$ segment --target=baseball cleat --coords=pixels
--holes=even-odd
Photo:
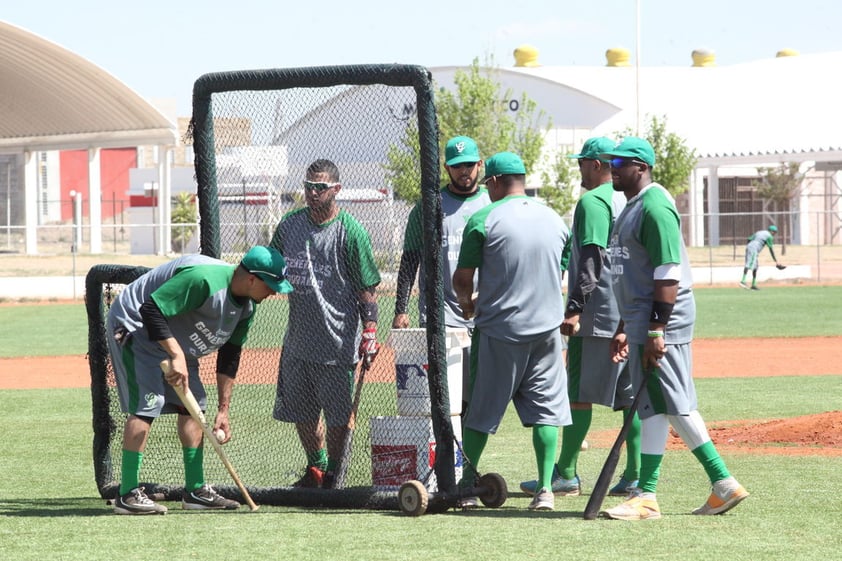
[[[704,505],[692,511],[693,514],[700,515],[715,515],[722,514],[735,507],[743,500],[750,495],[733,477],[729,477],[713,484],[712,492]]]
[[[620,479],[617,484],[610,489],[608,493],[609,496],[619,496],[624,497],[629,495],[636,488],[638,484],[638,480],[630,481],[623,476]]]
[[[581,481],[578,475],[571,479],[565,479],[561,477],[556,466],[554,466],[551,484],[551,492],[556,496],[579,496],[581,492]],[[527,495],[534,496],[539,483],[537,480],[524,481],[520,483],[520,489]]]
[[[145,493],[143,487],[138,487],[119,497],[115,500],[113,509],[115,514],[126,515],[165,514],[167,513],[167,507],[158,504],[151,500]]]
[[[182,508],[186,510],[235,510],[239,508],[240,503],[223,497],[216,492],[209,484],[204,484],[199,488],[189,492],[185,491],[182,498]]]
[[[661,518],[661,512],[654,493],[646,493],[640,492],[630,497],[629,499],[617,506],[602,512],[604,516],[611,519],[631,521],[648,520],[652,520]]]
[[[550,511],[554,510],[554,494],[544,486],[539,492],[534,495],[532,500],[528,506],[528,510],[545,511]]]

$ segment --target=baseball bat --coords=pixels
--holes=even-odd
[[[347,431],[344,438],[342,455],[341,455],[337,469],[335,484],[337,488],[344,488],[347,477],[348,467],[350,463],[353,435],[355,430],[356,418],[361,399],[361,394],[366,372],[370,368],[364,358],[361,363],[350,415],[347,425]]]
[[[620,458],[621,450],[630,429],[635,414],[638,408],[640,399],[648,381],[648,371],[643,377],[642,382],[635,395],[619,432],[608,455],[597,479],[583,514],[584,520],[595,520],[606,496]]]
[[[251,511],[257,511],[259,506],[255,504],[246,488],[241,481],[236,471],[224,451],[221,445],[213,434],[197,401],[188,387],[186,391],[179,385],[173,385],[176,393],[191,416],[201,427],[204,435],[208,442],[210,442],[226,469],[236,484],[243,496]],[[168,373],[171,368],[171,363],[169,359],[165,359],[159,364],[164,373]]]

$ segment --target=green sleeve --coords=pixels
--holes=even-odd
[[[596,196],[584,196],[578,203],[574,219],[574,228],[581,247],[589,245],[595,245],[606,250],[608,245],[612,220],[610,204]]]
[[[423,246],[423,236],[421,215],[422,215],[420,202],[413,207],[409,215],[405,230],[403,251],[421,251]]]
[[[666,264],[681,264],[681,243],[680,219],[674,205],[661,193],[657,192],[643,200],[644,206],[640,237],[654,267]]]
[[[463,237],[457,264],[457,268],[479,268],[482,264],[482,252],[486,237],[485,224],[485,220],[487,213],[482,210],[489,208],[485,207],[469,218],[463,233]]]
[[[172,317],[198,308],[203,305],[214,290],[211,286],[210,282],[213,277],[207,277],[208,268],[199,266],[189,266],[177,270],[174,276],[165,282],[153,292],[150,296],[165,317]],[[220,267],[216,266],[213,268],[220,269]]]
[[[346,239],[349,269],[353,277],[353,281],[356,289],[361,290],[376,286],[381,282],[379,272],[374,257],[369,236],[366,230],[349,214],[344,213],[340,216],[347,233]]]

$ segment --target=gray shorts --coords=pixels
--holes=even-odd
[[[692,356],[690,343],[666,345],[666,355],[659,361],[660,367],[652,371],[646,388],[641,397],[638,413],[642,420],[657,414],[678,415],[686,415],[698,409],[696,392],[692,374]],[[643,376],[642,359],[643,349],[642,345],[629,345],[628,363],[634,387],[638,388],[642,382]]]
[[[568,394],[571,402],[598,404],[618,410],[630,406],[634,396],[630,375],[625,363],[614,363],[611,359],[610,352],[611,338],[599,337],[581,337],[575,336],[569,338],[568,361],[567,365],[568,377]]]
[[[747,247],[745,255],[744,269],[756,270],[758,269],[759,261],[759,252],[752,248]]]
[[[288,356],[282,352],[280,363],[273,417],[277,420],[285,422],[304,423],[318,422],[323,410],[327,426],[343,426],[347,424],[351,413],[354,369],[352,365],[340,366],[319,364]]]
[[[144,339],[134,334],[124,333],[118,343],[113,330],[109,325],[107,340],[118,393],[121,411],[130,414],[153,418],[157,418],[162,414],[184,412],[183,406],[174,389],[164,378],[159,362],[170,357],[158,344]],[[199,362],[194,360],[188,360],[189,386],[201,409],[206,411],[207,401],[205,389],[199,377]]]
[[[528,427],[537,424],[559,426],[570,424],[571,420],[566,388],[566,373],[562,357],[562,343],[559,329],[555,329],[526,343],[511,343],[491,338],[477,330],[473,334],[476,347],[476,370],[472,372],[473,386],[464,422],[464,426],[480,432],[492,434],[497,430],[510,401],[514,404],[522,424]]]

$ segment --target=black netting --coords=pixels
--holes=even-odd
[[[428,244],[423,265],[429,279],[427,295],[428,326],[410,350],[392,347],[389,335],[404,229],[410,205],[393,197],[384,168],[388,148],[398,144],[409,123],[417,124],[421,159],[413,162],[422,188],[425,239],[440,239],[440,206],[438,196],[438,146],[430,77],[424,68],[398,65],[372,65],[210,74],[197,80],[194,91],[193,135],[200,214],[202,253],[236,263],[252,244],[269,244],[279,220],[289,211],[304,206],[302,184],[308,164],[326,157],[338,166],[342,185],[337,202],[367,230],[382,281],[377,290],[380,313],[378,338],[385,346],[363,384],[346,481],[341,490],[307,489],[290,487],[303,473],[306,459],[294,425],[272,419],[282,338],[287,328],[287,297],[277,295],[261,304],[241,361],[231,409],[234,437],[225,450],[244,484],[258,503],[395,508],[395,488],[405,479],[426,478],[431,488],[452,489],[455,484],[453,420],[447,385],[448,351],[441,309],[441,275],[439,244]],[[102,318],[111,297],[143,271],[129,267],[97,266],[89,274],[87,286],[95,437],[94,450],[97,483],[103,496],[114,496],[118,483],[123,420],[106,351]],[[184,479],[181,454],[172,416],[164,416],[154,423],[140,476],[149,491],[177,497]],[[422,357],[412,375],[425,379],[430,393],[428,409],[401,420],[396,388],[395,354],[406,356],[420,347]],[[209,446],[205,450],[205,477],[224,494],[237,498],[239,492]],[[215,357],[204,358],[200,370],[208,392],[209,411],[215,411]]]

